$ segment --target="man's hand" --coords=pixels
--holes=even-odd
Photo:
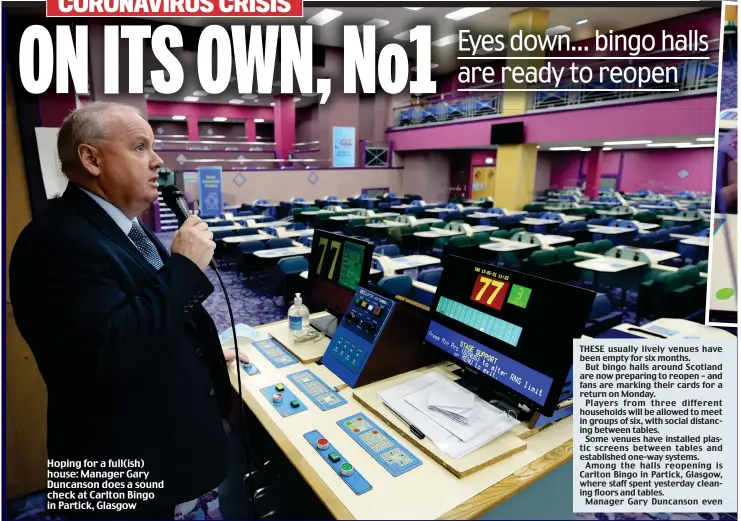
[[[236,350],[232,347],[230,348],[222,348],[224,357],[227,364],[235,361],[236,357]],[[249,364],[250,362],[249,358],[248,358],[247,354],[240,350],[239,353],[239,359],[243,362]]]
[[[190,216],[175,233],[171,247],[171,253],[185,256],[197,265],[201,270],[205,270],[209,263],[212,259],[216,245],[213,239],[213,233],[208,229],[208,225],[196,216]]]

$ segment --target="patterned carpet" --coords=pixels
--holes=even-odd
[[[738,108],[737,77],[738,79],[737,60],[730,63],[727,59],[722,66],[721,96],[720,105],[721,110],[732,108]]]

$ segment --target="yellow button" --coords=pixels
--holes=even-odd
[[[284,391],[284,386],[281,384],[277,384],[275,387],[276,390],[279,391]]]

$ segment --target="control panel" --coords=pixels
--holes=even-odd
[[[305,370],[300,372],[288,375],[288,379],[298,387],[320,410],[325,411],[338,407],[348,402],[338,393],[331,388],[320,379],[310,370]]]
[[[373,352],[396,305],[394,301],[364,288],[358,288],[335,333],[322,359],[322,364],[326,366],[350,386],[356,385],[365,366]]]
[[[355,494],[360,495],[372,489],[370,484],[354,467],[349,461],[347,461],[319,431],[314,430],[304,434],[304,438],[314,447],[319,454],[335,471],[338,475],[351,489]]]
[[[559,408],[557,408],[552,416],[545,416],[538,413],[534,414],[529,423],[529,428],[540,428],[569,416],[573,415],[573,365],[569,372],[568,376],[562,389],[562,392],[559,398]]]
[[[269,339],[256,341],[251,344],[276,367],[279,368],[298,363],[298,361],[290,354],[274,339]]]
[[[280,383],[266,387],[260,390],[263,395],[275,408],[282,417],[287,417],[303,411],[307,410],[306,405],[301,402],[291,390],[287,388],[284,384]]]
[[[423,464],[421,461],[392,437],[380,428],[363,413],[340,420],[336,423],[394,477],[399,476]]]
[[[254,362],[246,363],[240,360],[240,365],[245,372],[248,376],[252,376],[258,374],[260,374],[260,370],[255,366]]]

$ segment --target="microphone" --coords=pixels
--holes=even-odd
[[[163,199],[168,208],[171,210],[178,220],[178,225],[181,226],[190,215],[190,210],[183,194],[176,185],[168,185],[162,188]]]
[[[218,279],[224,295],[230,319],[233,337],[236,358],[238,391],[240,406],[240,414],[242,434],[241,439],[248,469],[245,477],[249,477],[252,473],[252,468],[256,466],[252,460],[244,415],[244,403],[242,395],[242,388],[241,375],[242,369],[239,351],[235,321],[230,301],[227,290],[220,274],[216,266],[214,259],[212,259],[209,264],[214,271]],[[163,199],[168,208],[171,210],[177,219],[179,228],[187,220],[190,215],[190,210],[186,200],[181,190],[176,185],[168,185],[163,187],[162,192]],[[253,503],[255,494],[252,490],[252,484],[250,481],[250,489]]]

